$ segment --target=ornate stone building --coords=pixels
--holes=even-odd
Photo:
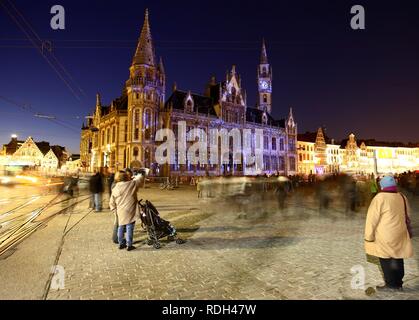
[[[81,159],[84,166],[90,171],[103,167],[119,169],[127,167],[139,168],[143,167],[150,168],[155,175],[245,175],[278,172],[284,174],[296,174],[296,158],[297,126],[291,109],[286,119],[276,121],[272,116],[272,69],[268,61],[265,43],[263,41],[260,62],[257,69],[258,102],[255,107],[250,107],[247,102],[246,92],[242,86],[240,77],[234,65],[223,81],[217,81],[215,77],[211,78],[202,94],[194,93],[189,90],[181,90],[174,86],[167,100],[165,96],[166,90],[166,77],[162,59],[156,59],[150,28],[148,12],[146,11],[144,23],[137,47],[121,97],[111,102],[110,106],[103,105],[98,94],[95,111],[83,126],[81,136]],[[225,164],[191,164],[188,158],[184,164],[179,161],[177,152],[170,156],[174,158],[170,165],[158,165],[155,156],[159,142],[155,141],[156,131],[163,128],[171,129],[177,134],[179,121],[185,121],[188,133],[191,129],[202,129],[208,134],[210,129],[250,129],[253,135],[256,129],[263,129],[263,168],[249,167],[244,163],[234,164],[232,150],[230,150],[230,162]]]
[[[341,144],[336,144],[324,135],[323,131],[320,127],[316,133],[299,134],[298,139],[298,174],[304,175],[313,174],[337,173],[338,172],[358,174],[370,174],[401,173],[407,171],[414,171],[419,169],[419,146],[408,146],[397,143],[393,143],[378,142],[374,140],[365,140],[357,141],[355,136],[352,132],[348,138],[342,141]]]

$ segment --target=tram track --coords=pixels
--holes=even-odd
[[[48,222],[58,215],[64,213],[69,209],[84,201],[90,199],[90,195],[80,195],[76,198],[70,198],[59,200],[59,199],[62,194],[58,194],[47,203],[29,212],[19,214],[19,210],[34,202],[33,199],[5,213],[0,214],[0,257],[9,250],[13,248],[40,228],[46,226]],[[66,206],[59,208],[58,211],[51,213],[44,218],[40,217],[43,213],[57,205],[65,203],[66,202],[70,202]],[[7,229],[3,227],[7,225]]]

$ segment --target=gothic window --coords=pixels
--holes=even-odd
[[[264,148],[265,150],[269,150],[269,138],[266,136],[264,136]]]
[[[289,157],[289,162],[290,168],[289,166],[290,171],[295,171],[296,165],[295,158],[293,157]]]
[[[151,128],[152,118],[152,114],[150,109],[147,109],[144,114],[144,131],[145,139],[148,140],[151,138]]]
[[[133,150],[133,154],[134,158],[138,157],[139,153],[139,150],[136,146]]]
[[[284,139],[280,139],[280,151],[284,151]]]
[[[106,144],[109,144],[110,142],[110,128],[107,129],[106,140]]]
[[[275,151],[277,150],[276,142],[276,138],[274,136],[272,139],[272,150]]]
[[[236,100],[236,91],[235,87],[232,87],[231,92],[231,99],[234,103]]]
[[[265,77],[267,76],[267,68],[265,67],[263,67],[262,76]]]
[[[140,97],[139,93],[136,93],[136,99],[138,100]]]
[[[139,139],[140,121],[140,110],[138,109],[137,108],[134,112],[134,140],[138,141]]]
[[[263,96],[263,102],[265,103],[269,102],[267,100],[267,96],[265,93]]]
[[[105,138],[105,132],[106,131],[102,130],[101,139],[101,145],[104,146]]]
[[[285,164],[284,157],[280,156],[282,157],[279,157],[279,169],[280,171],[284,171],[285,169]]]
[[[295,152],[295,143],[294,139],[290,139],[289,142],[289,151],[293,152],[294,150]]]
[[[116,133],[116,128],[114,125],[112,128],[112,143],[115,143]]]
[[[124,126],[124,142],[127,142],[128,130],[128,121],[125,121]]]

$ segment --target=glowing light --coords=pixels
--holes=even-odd
[[[21,176],[19,175],[15,177],[18,179],[20,179],[32,182],[32,183],[36,183],[38,180],[38,178],[29,176]]]
[[[9,184],[11,181],[11,179],[7,177],[4,177],[0,178],[0,183],[3,184]]]

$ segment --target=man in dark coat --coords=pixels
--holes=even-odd
[[[89,188],[93,198],[94,206],[95,211],[98,212],[102,211],[102,194],[104,190],[103,182],[103,178],[102,174],[98,171],[96,171],[96,172],[90,179]]]

